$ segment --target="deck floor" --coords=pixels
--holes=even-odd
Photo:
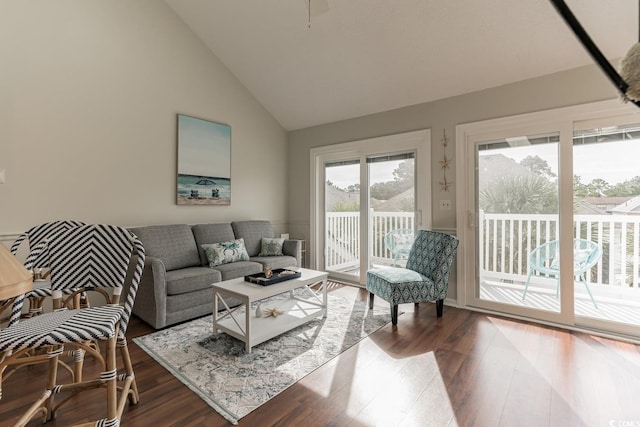
[[[576,308],[575,314],[581,316],[597,319],[618,322],[636,326],[640,326],[640,293],[637,298],[602,296],[593,290],[597,308],[593,304],[586,291],[577,288],[575,303]],[[498,281],[484,280],[480,288],[480,298],[485,300],[556,312],[560,312],[560,301],[556,297],[554,290],[530,287],[523,301],[523,286],[504,283]]]

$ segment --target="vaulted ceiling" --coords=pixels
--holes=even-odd
[[[389,110],[480,90],[594,63],[548,0],[311,0],[310,22],[307,0],[165,0],[168,4],[278,121],[288,131]],[[630,0],[565,0],[606,57],[612,59],[622,57],[638,38],[638,2]]]

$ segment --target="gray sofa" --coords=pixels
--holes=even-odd
[[[145,247],[146,255],[145,266],[134,306],[133,313],[157,329],[212,313],[212,300],[212,283],[262,272],[264,267],[279,268],[301,265],[301,240],[285,240],[281,256],[260,256],[262,238],[274,238],[271,222],[254,220],[233,222],[191,225],[183,224],[159,225],[131,228],[129,229],[139,237]],[[202,245],[230,241],[243,238],[250,259],[246,261],[237,261],[216,266],[211,268]]]

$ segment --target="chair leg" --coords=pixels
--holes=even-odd
[[[440,299],[436,301],[436,310],[437,316],[438,318],[442,317],[443,313],[443,304],[444,300],[442,299]]]
[[[522,298],[523,302],[525,300],[529,284],[532,274],[532,272],[529,272],[527,278],[525,285],[525,286]]]
[[[119,417],[121,417],[123,411],[125,400],[125,396],[128,397],[129,403],[133,405],[137,404],[139,401],[139,394],[131,360],[126,339],[123,337],[118,339],[117,344],[120,349],[121,357],[125,369],[124,384],[122,387],[122,394],[118,409]]]
[[[36,415],[41,414],[43,418],[43,424],[51,420],[56,416],[53,408],[54,398],[54,390],[57,380],[57,369],[59,361],[59,356],[62,351],[62,347],[53,347],[48,350],[48,360],[47,383],[45,390],[42,394],[30,407],[14,425],[20,427],[26,426],[29,421]],[[1,370],[4,370],[4,365]]]
[[[397,325],[398,315],[398,305],[396,304],[391,304],[391,309],[392,325]]]
[[[373,309],[374,297],[374,295],[371,291],[369,294],[369,309]]]
[[[118,410],[117,387],[117,375],[116,352],[116,344],[117,338],[114,336],[106,342],[106,370],[103,374],[106,380],[107,404],[107,417],[97,422],[105,422],[109,424],[118,425],[119,421]]]
[[[578,280],[584,284],[592,302],[595,308],[598,309],[597,305],[594,299],[587,282],[586,279],[586,277],[580,276]]]

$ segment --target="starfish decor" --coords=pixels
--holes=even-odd
[[[445,175],[443,178],[443,180],[439,181],[440,186],[442,191],[448,191],[450,186],[451,186],[452,182],[448,181],[447,180]]]
[[[449,188],[452,182],[448,181],[446,175],[446,171],[451,165],[451,160],[447,158],[446,153],[446,148],[448,144],[448,140],[446,136],[446,132],[443,128],[443,136],[440,141],[443,146],[443,159],[439,162],[441,168],[443,172],[443,180],[438,183],[441,185],[441,191],[449,191]]]
[[[272,316],[275,318],[276,318],[280,315],[285,313],[284,312],[279,310],[278,309],[274,307],[275,308],[267,308],[263,311],[264,315],[264,317],[268,317]]]

